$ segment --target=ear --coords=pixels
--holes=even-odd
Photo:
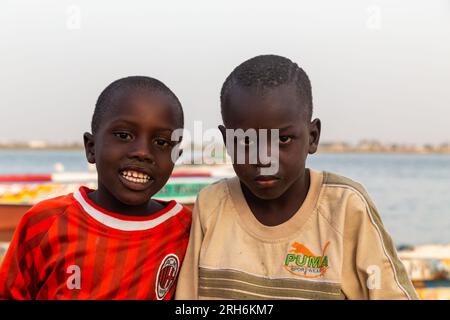
[[[321,129],[321,123],[320,119],[316,118],[309,125],[309,137],[310,135],[309,143],[308,154],[312,154],[316,152],[319,144]]]
[[[234,159],[236,151],[234,149],[235,147],[232,141],[231,144],[232,145],[227,145],[227,139],[226,130],[225,126],[221,125],[219,125],[218,128],[221,133],[224,145],[225,145],[226,153],[233,159]],[[236,160],[232,160],[234,164],[234,162]]]
[[[95,141],[94,137],[91,133],[85,132],[83,136],[85,149],[86,157],[89,163],[94,164],[95,162]]]
[[[183,149],[180,149],[179,151],[178,158],[180,158],[181,157],[183,153]]]
[[[223,125],[219,125],[218,128],[220,130],[225,147],[226,145],[226,129]]]

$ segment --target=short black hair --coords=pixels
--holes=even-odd
[[[117,80],[108,85],[100,94],[97,100],[91,122],[91,129],[93,134],[98,131],[103,117],[108,110],[115,105],[117,97],[122,96],[123,93],[132,90],[143,90],[160,93],[167,96],[171,102],[179,110],[179,119],[183,128],[184,124],[184,116],[181,104],[177,97],[165,84],[158,80],[147,76],[129,76]]]
[[[258,93],[263,94],[269,90],[284,84],[295,84],[300,98],[305,105],[308,117],[311,119],[313,106],[311,83],[305,71],[288,58],[276,55],[260,55],[247,60],[236,67],[226,79],[222,87],[220,96],[222,119],[224,116],[224,109],[228,103],[231,91],[236,87],[253,89],[258,91]]]

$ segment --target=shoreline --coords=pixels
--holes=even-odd
[[[317,154],[342,154],[347,153],[364,154],[450,154],[450,142],[413,144],[414,143],[381,142],[377,140],[369,139],[364,139],[353,143],[341,141],[323,141],[318,145]],[[58,143],[39,140],[34,141],[0,141],[0,150],[11,151],[84,151],[84,144],[79,142],[62,142]],[[202,142],[197,143],[193,142],[187,142],[183,149],[187,152],[195,154],[202,154],[202,150],[204,155],[214,157],[211,153],[211,146],[213,146],[213,151],[219,158],[226,154],[226,149],[222,143],[218,142],[212,144],[203,145]]]
[[[407,147],[403,148],[399,148],[394,150],[386,147],[374,148],[366,149],[368,148],[350,147],[346,148],[324,147],[319,146],[316,154],[394,154],[417,155],[450,155],[450,149],[445,148],[445,149],[438,148],[434,149],[416,148]],[[73,147],[69,146],[65,147],[52,146],[39,148],[35,148],[23,146],[19,146],[9,147],[0,146],[0,151],[32,151],[37,152],[60,151],[80,151],[84,152],[84,147]]]

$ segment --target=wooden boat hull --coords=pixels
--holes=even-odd
[[[0,207],[0,242],[9,242],[12,238],[15,229],[23,215],[31,208],[31,205],[8,205],[2,204]]]

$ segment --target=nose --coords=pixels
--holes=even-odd
[[[272,147],[270,141],[266,142],[262,141],[258,143],[258,147],[255,151],[258,153],[255,155],[256,161],[256,166],[261,168],[270,167],[272,162],[278,160],[272,158],[275,154],[273,156],[272,151]]]
[[[152,145],[150,140],[145,138],[141,138],[139,139],[135,139],[134,143],[133,144],[129,153],[129,158],[135,159],[144,162],[148,162],[153,164],[155,163],[155,159],[152,150]]]
[[[277,146],[273,147],[269,146],[258,150],[262,153],[259,153],[257,159],[256,167],[258,174],[263,175],[275,175],[279,174],[280,165],[279,164],[279,155]]]

